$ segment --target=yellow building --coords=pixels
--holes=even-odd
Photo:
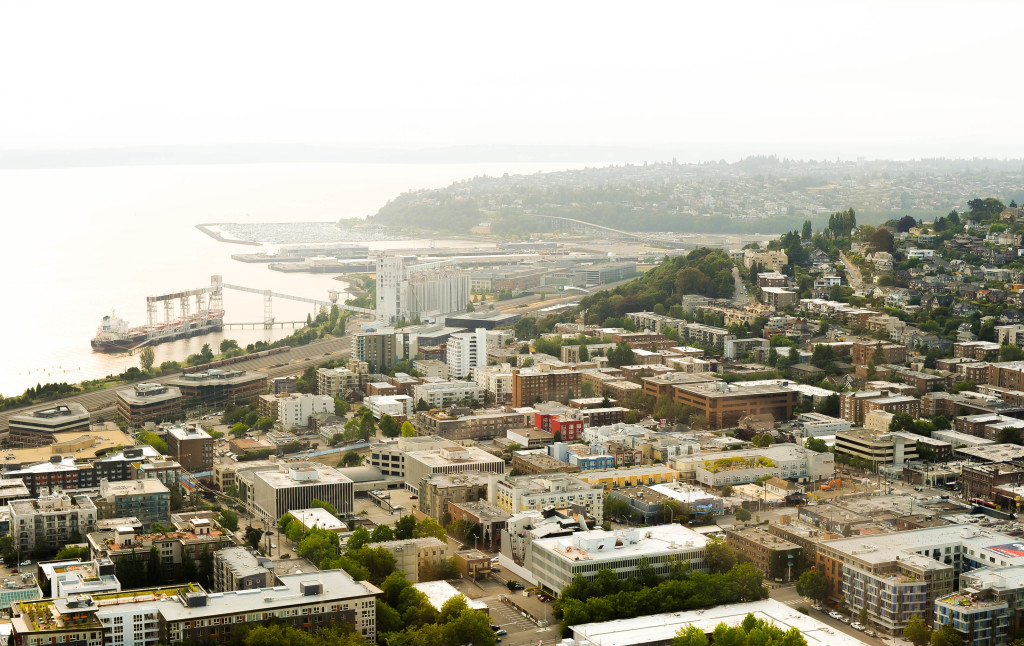
[[[606,490],[616,488],[668,483],[678,481],[679,472],[665,465],[648,465],[634,467],[600,470],[592,470],[574,474],[579,478],[594,485],[600,485]]]

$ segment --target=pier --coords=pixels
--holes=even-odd
[[[257,327],[261,327],[268,330],[272,327],[280,328],[291,327],[291,328],[302,327],[306,325],[306,321],[280,321],[273,320],[269,324],[265,321],[253,322],[224,323],[223,329],[257,329]]]

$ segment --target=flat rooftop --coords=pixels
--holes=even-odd
[[[331,531],[348,531],[348,526],[325,509],[321,508],[310,508],[308,509],[289,510],[288,513],[303,525],[308,528],[316,527]]]
[[[575,533],[569,536],[534,540],[534,544],[537,548],[544,549],[566,561],[592,561],[598,563],[609,561],[617,561],[632,557],[641,558],[645,555],[697,549],[702,549],[707,544],[707,537],[686,527],[676,524],[665,524],[638,529],[613,531],[595,530]],[[611,549],[605,550],[598,545],[611,546]]]
[[[462,596],[462,593],[449,583],[443,580],[441,581],[435,581],[416,583],[412,587],[423,593],[434,608],[440,611],[445,602],[457,596]],[[471,610],[487,611],[487,604],[480,600],[466,598],[467,605]]]
[[[572,626],[573,635],[579,646],[636,646],[648,644],[669,643],[679,630],[693,625],[710,635],[720,622],[730,626],[739,626],[748,614],[775,625],[783,631],[796,628],[810,646],[864,646],[864,642],[776,600],[767,599],[753,602],[725,605],[697,610],[642,616],[620,620]]]

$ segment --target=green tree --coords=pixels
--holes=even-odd
[[[801,235],[802,241],[809,241],[812,236],[812,224],[810,220],[805,220],[802,226]]]
[[[737,557],[735,552],[722,538],[712,537],[707,542],[705,556],[705,563],[710,573],[723,573],[728,571],[737,563]]]
[[[737,521],[744,522],[750,521],[752,517],[751,512],[744,508],[736,509],[734,516]]]
[[[411,423],[407,420],[401,425],[401,437],[415,437],[417,434],[415,429]]]
[[[672,641],[672,646],[708,646],[708,641],[707,636],[703,629],[691,624],[679,629]]]
[[[581,343],[579,346],[578,355],[579,361],[584,362],[589,361],[590,357],[588,349],[585,343]]]
[[[0,537],[0,555],[6,563],[13,563],[17,557],[17,545],[13,537],[9,535]]]
[[[181,570],[181,574],[180,578],[182,582],[195,582],[199,580],[199,571],[190,549],[184,549],[182,555]]]
[[[369,410],[366,410],[361,417],[360,422],[360,434],[362,439],[367,440],[372,436],[375,435],[376,424],[372,414]]]
[[[811,437],[806,440],[805,447],[813,451],[820,453],[828,452],[828,447],[826,442],[822,439]]]
[[[446,536],[444,529],[437,521],[431,518],[426,518],[417,522],[414,534],[414,538],[420,538],[433,537],[441,540],[445,540]]]
[[[339,466],[344,467],[350,467],[359,466],[362,462],[362,457],[355,451],[348,451],[343,454],[341,461],[339,462]]]
[[[146,346],[140,351],[139,358],[141,369],[145,372],[149,372],[152,368],[155,361],[155,353],[152,347]]]
[[[311,500],[310,505],[311,508],[320,508],[324,509],[334,516],[338,516],[338,511],[333,504],[326,501],[315,498]]]
[[[961,646],[963,639],[961,634],[950,624],[946,624],[932,632],[930,639],[931,646]]]
[[[416,520],[414,515],[410,514],[400,518],[395,524],[395,540],[404,540],[413,538],[416,527]]]
[[[359,549],[368,543],[373,541],[372,540],[370,532],[364,527],[360,527],[353,531],[346,543],[346,550],[350,551]]]
[[[797,592],[803,596],[819,602],[824,599],[827,594],[828,588],[827,578],[820,572],[815,569],[811,569],[804,572],[797,580],[795,585]]]
[[[237,531],[238,527],[238,517],[237,513],[229,509],[223,509],[217,519],[217,522],[228,531],[233,532]]]
[[[904,629],[903,637],[911,642],[915,646],[928,646],[931,641],[931,634],[932,632],[919,615],[912,615],[909,619]]]
[[[146,575],[147,583],[151,586],[159,586],[163,581],[165,574],[161,561],[160,552],[155,545],[151,549],[146,564]]]
[[[375,543],[395,540],[393,529],[388,525],[381,524],[377,526],[371,534],[371,542]]]
[[[401,427],[395,419],[389,415],[383,414],[379,423],[379,426],[383,435],[390,438],[398,437],[401,432]]]

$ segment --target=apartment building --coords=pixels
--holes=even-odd
[[[449,503],[467,503],[488,500],[487,490],[489,479],[485,473],[470,473],[452,474],[432,474],[422,479],[418,487],[419,495],[417,503],[418,508],[423,514],[436,520],[442,522],[448,512]]]
[[[522,476],[514,477],[491,475],[488,490],[488,502],[513,515],[528,509],[542,510],[546,507],[563,508],[573,505],[578,505],[585,509],[588,515],[593,516],[599,524],[603,518],[604,489],[600,485],[592,484],[574,475],[566,474],[550,474],[543,476]]]
[[[269,588],[273,586],[275,581],[274,573],[260,565],[257,559],[249,549],[241,547],[228,547],[216,551],[213,556],[213,591],[218,592],[225,592],[237,590],[248,590]]]
[[[418,582],[420,578],[428,573],[439,572],[443,561],[452,557],[448,543],[433,537],[428,537],[372,543],[365,545],[371,549],[382,548],[392,555],[396,561],[395,569],[403,571],[411,582]]]
[[[179,577],[185,553],[198,565],[205,554],[209,554],[223,548],[235,546],[239,543],[232,533],[225,531],[211,519],[194,517],[174,522],[174,530],[152,533],[140,531],[136,528],[122,525],[114,528],[91,532],[86,537],[92,560],[108,559],[116,565],[123,560],[134,559],[148,560],[155,546],[163,568]]]
[[[190,424],[179,427],[173,427],[167,430],[166,438],[169,454],[183,466],[187,471],[198,472],[210,471],[213,465],[213,451],[214,441],[200,424]]]
[[[358,390],[360,386],[360,375],[346,367],[338,368],[318,368],[317,373],[317,394],[345,398],[352,391]]]
[[[531,420],[526,412],[506,412],[489,411],[460,415],[450,415],[440,410],[420,411],[416,416],[416,426],[421,433],[437,436],[450,440],[489,440],[504,436],[508,430],[528,427]]]
[[[258,401],[260,416],[276,419],[286,429],[307,427],[311,416],[323,413],[335,413],[335,404],[333,396],[293,393],[261,395]]]
[[[170,489],[157,479],[145,479],[115,482],[103,481],[100,486],[99,495],[94,498],[99,519],[135,517],[146,527],[156,524],[168,524],[170,520]]]
[[[458,333],[451,335],[447,343],[446,361],[448,368],[448,376],[452,379],[465,379],[472,375],[474,368],[487,366],[487,329],[478,327],[474,332]]]
[[[675,401],[691,407],[695,413],[702,415],[708,420],[709,429],[719,429],[734,426],[744,417],[752,415],[770,415],[777,421],[785,421],[792,417],[793,410],[798,404],[799,393],[786,387],[770,385],[754,386],[740,388],[722,383],[675,387]]]
[[[543,371],[532,369],[513,369],[512,374],[512,407],[517,408],[531,405],[538,402],[551,401],[564,401],[579,395],[582,391],[581,373],[573,370],[557,370]]]
[[[418,404],[423,400],[430,408],[437,409],[446,408],[460,401],[469,399],[479,401],[483,400],[483,390],[477,383],[464,381],[438,381],[418,384],[412,388],[412,399]]]
[[[851,362],[857,365],[866,365],[870,362],[874,362],[876,366],[884,364],[901,364],[906,362],[906,346],[899,344],[876,342],[868,342],[854,341],[851,347]]]
[[[726,543],[742,558],[749,561],[758,569],[765,573],[767,578],[776,581],[792,582],[803,572],[805,564],[803,547],[758,527],[749,527],[726,531]]]
[[[81,537],[93,530],[99,517],[96,506],[90,497],[82,495],[72,497],[64,493],[56,492],[36,499],[13,501],[9,503],[10,515],[10,534],[14,539],[21,553],[26,554],[34,551],[37,544],[45,543],[51,549],[58,550],[70,542],[72,536]]]

